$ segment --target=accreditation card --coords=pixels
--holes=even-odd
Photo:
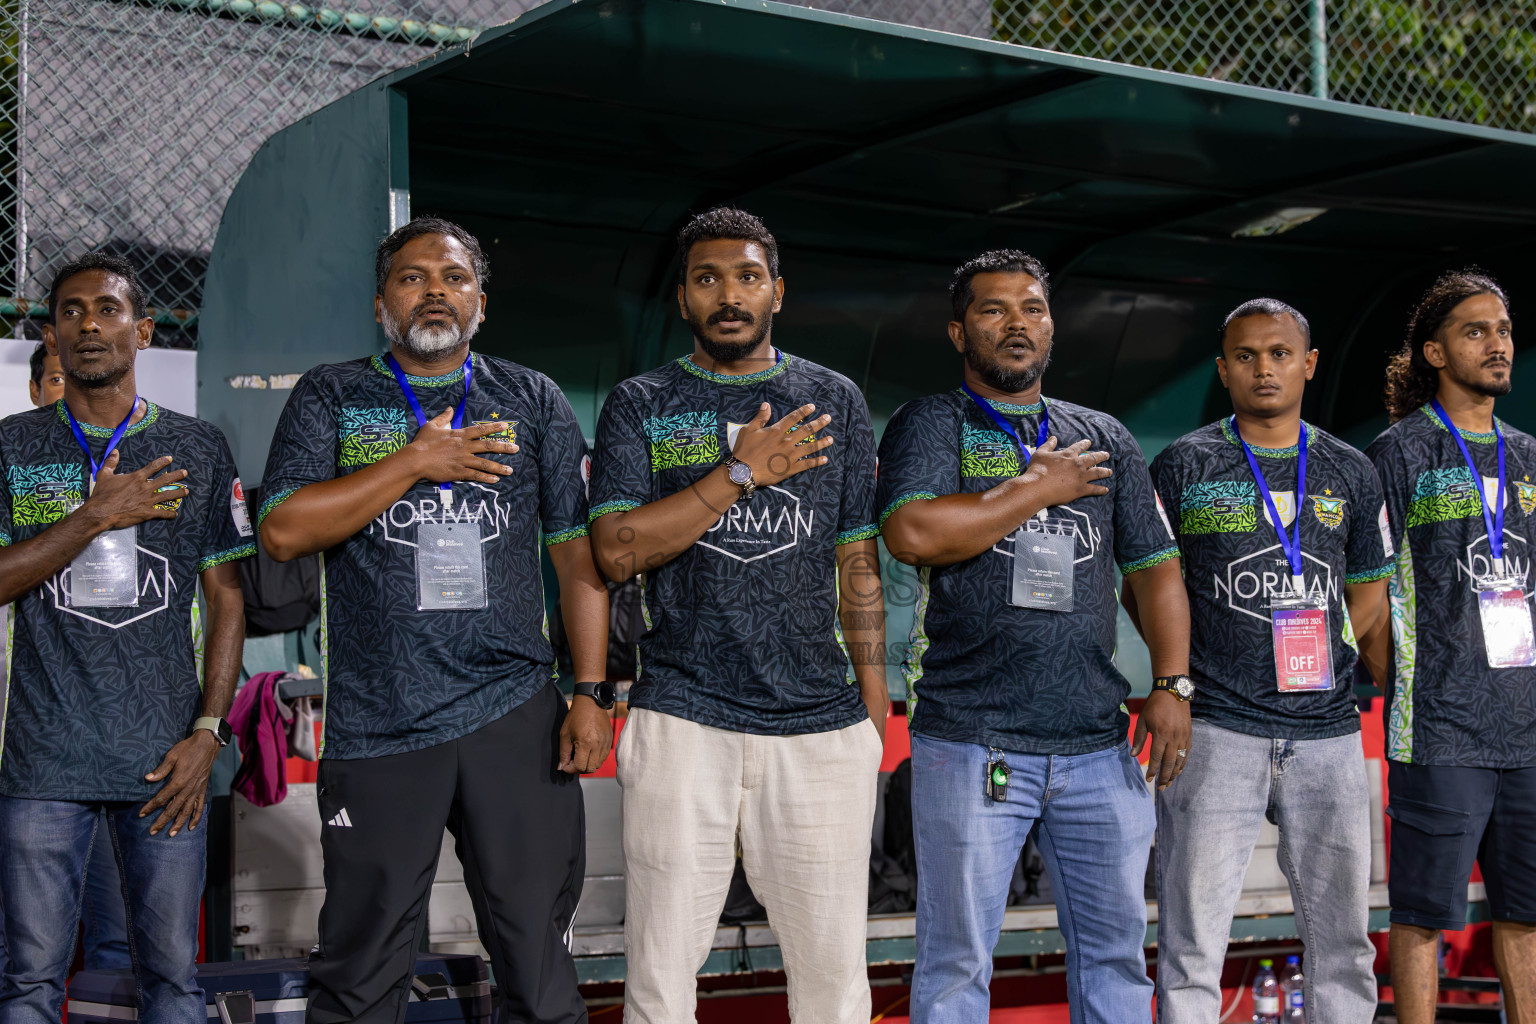
[[[1331,690],[1334,686],[1327,606],[1325,602],[1303,596],[1289,596],[1272,600],[1270,607],[1272,620],[1274,654],[1277,673],[1277,689],[1281,692],[1306,692]]]
[[[136,525],[101,533],[71,561],[69,569],[69,600],[72,607],[129,607],[138,605]]]
[[[426,523],[418,523],[417,548],[418,610],[472,610],[486,608],[487,602],[484,564],[479,522]]]
[[[1489,666],[1495,668],[1536,666],[1536,639],[1533,635],[1532,610],[1527,602],[1523,578],[1490,576],[1477,579],[1475,586],[1479,601],[1479,610],[1484,641]]]

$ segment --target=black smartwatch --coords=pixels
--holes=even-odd
[[[575,696],[586,696],[592,699],[600,709],[610,710],[614,707],[617,691],[614,684],[606,681],[600,682],[578,682],[574,684],[573,692]]]
[[[226,719],[210,717],[198,717],[194,722],[190,735],[200,730],[207,730],[214,733],[221,746],[226,746],[232,741],[232,729]]]
[[[1193,682],[1188,676],[1182,675],[1153,678],[1152,685],[1152,691],[1164,690],[1172,693],[1178,700],[1188,703],[1194,695],[1195,689]]]

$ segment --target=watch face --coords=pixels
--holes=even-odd
[[[602,708],[609,708],[615,703],[617,694],[617,687],[612,682],[603,682],[596,685],[596,700]]]
[[[729,468],[728,474],[731,481],[740,486],[744,486],[750,481],[752,473],[750,466],[740,462],[732,464]]]
[[[1179,696],[1188,699],[1193,696],[1194,690],[1193,682],[1187,678],[1179,678],[1174,684],[1174,689]]]

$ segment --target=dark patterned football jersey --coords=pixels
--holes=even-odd
[[[1536,668],[1489,668],[1483,637],[1475,579],[1490,573],[1491,557],[1482,509],[1485,494],[1491,504],[1497,488],[1497,453],[1494,433],[1460,432],[1479,471],[1475,481],[1456,443],[1432,410],[1425,406],[1384,431],[1366,451],[1375,464],[1386,495],[1398,566],[1390,584],[1394,637],[1394,673],[1384,706],[1387,758],[1412,763],[1495,768],[1536,767]],[[1536,542],[1536,440],[1499,420],[1506,441],[1505,556],[1508,573],[1524,580],[1527,603],[1533,600],[1532,550]]]
[[[606,401],[598,426],[592,482],[592,517],[633,509],[679,492],[712,471],[732,448],[738,431],[768,402],[774,422],[808,402],[833,418],[824,433],[834,438],[827,465],[803,471],[736,503],[694,544],[643,578],[643,607],[648,628],[639,642],[639,670],[630,705],[737,732],[789,735],[842,729],[868,717],[840,638],[836,545],[877,537],[873,518],[875,446],[868,410],[861,393],[846,377],[784,352],[772,368],[748,375],[725,375],[703,370],[686,357],[620,384]]]
[[[495,483],[456,482],[452,507],[445,507],[438,484],[420,480],[374,522],[322,554],[322,660],[326,682],[323,757],[344,759],[380,756],[429,747],[461,737],[495,720],[535,694],[553,679],[554,655],[548,639],[540,566],[540,539],[548,546],[586,535],[586,444],[567,400],[548,377],[508,361],[476,355],[464,424],[499,422],[518,453],[483,455],[515,470]],[[279,420],[264,477],[261,520],[302,486],[354,473],[411,443],[419,429],[408,401],[382,356],[313,368],[299,380]],[[487,599],[485,609],[418,611],[417,532],[422,524],[471,524],[479,526]],[[407,377],[429,419],[465,398],[462,368],[440,377]]]
[[[1351,674],[1358,654],[1343,600],[1345,585],[1386,579],[1394,569],[1383,496],[1372,463],[1361,453],[1326,432],[1307,425],[1308,461],[1305,493],[1297,494],[1298,447],[1271,449],[1251,445],[1282,523],[1289,532],[1298,515],[1307,596],[1327,601],[1334,687],[1325,692],[1279,692],[1270,604],[1277,596],[1291,596],[1291,570],[1238,439],[1226,418],[1175,440],[1152,462],[1152,477],[1179,544],[1191,613],[1191,674],[1198,692],[1190,713],[1222,728],[1256,736],[1304,740],[1341,736],[1360,730]]]
[[[908,712],[912,731],[946,740],[979,743],[1024,753],[1073,755],[1105,749],[1125,740],[1129,721],[1122,703],[1131,688],[1115,664],[1118,578],[1177,557],[1178,551],[1159,509],[1143,454],[1128,430],[1110,415],[1048,398],[1050,431],[1063,447],[1085,438],[1110,455],[1109,493],[1047,510],[1049,524],[1070,523],[1075,529],[1074,608],[1069,612],[1017,607],[1010,602],[1015,541],[1011,535],[979,555],[953,565],[919,569],[919,594],[904,672],[909,692]],[[1023,471],[1019,448],[968,395],[957,389],[902,405],[887,425],[880,447],[878,504],[881,524],[906,502],[988,490]],[[991,402],[1029,444],[1036,438],[1043,406]]]
[[[143,779],[175,744],[186,737],[201,707],[201,627],[195,595],[202,570],[256,553],[253,532],[229,446],[217,427],[146,402],[144,416],[126,429],[118,445],[118,472],[133,472],[162,456],[174,457],[170,469],[185,469],[187,495],[170,503],[177,513],[174,519],[151,519],[135,527],[137,605],[118,607],[81,607],[72,599],[69,566],[13,603],[6,654],[9,680],[0,757],[0,792],[12,797],[74,801],[147,800],[165,784]],[[0,505],[0,546],[28,541],[62,519],[89,493],[91,468],[69,425],[62,402],[0,420],[0,467],[7,497]],[[80,423],[94,458],[103,460],[114,428]]]

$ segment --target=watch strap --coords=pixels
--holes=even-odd
[[[615,702],[613,696],[612,683],[602,682],[576,682],[573,687],[573,696],[586,696],[592,699],[602,710],[608,710],[612,708]],[[600,689],[605,687],[610,689],[606,702],[601,694]]]
[[[1193,697],[1194,689],[1193,681],[1188,675],[1180,675],[1157,677],[1152,680],[1152,690],[1155,692],[1160,690],[1170,692],[1179,700],[1187,702]]]
[[[204,716],[196,719],[192,725],[191,733],[205,729],[213,733],[222,746],[229,744],[232,733],[231,728],[226,720],[218,717]]]

